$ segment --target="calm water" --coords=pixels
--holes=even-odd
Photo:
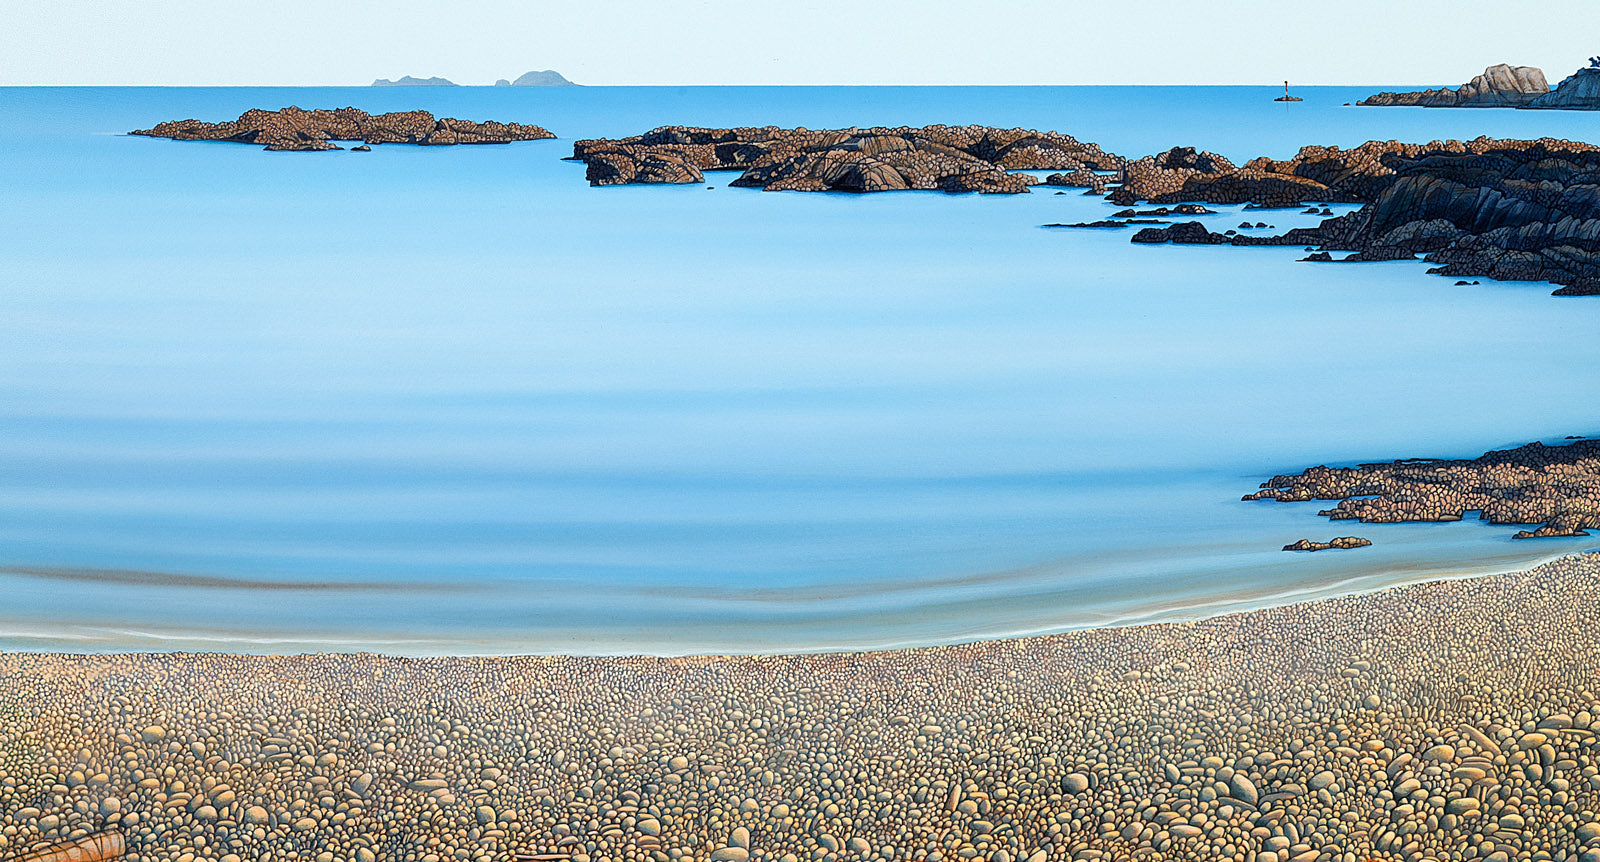
[[[1594,431],[1600,300],[1549,298],[1547,285],[1457,286],[1409,262],[1324,267],[1295,262],[1298,249],[1135,248],[1123,232],[1040,230],[1041,223],[1096,219],[1115,208],[1079,193],[1005,196],[771,194],[725,187],[735,174],[712,174],[706,187],[589,189],[569,155],[573,138],[633,134],[660,124],[852,126],[967,122],[1061,130],[1133,157],[1186,143],[1235,157],[1290,156],[1301,144],[1491,136],[1600,138],[1600,118],[1587,113],[1343,108],[1368,90],[1302,89],[1303,104],[1273,104],[1271,88],[1036,88],[0,89],[0,527],[0,649],[362,649],[396,652],[665,652],[807,650],[931,643],[1210,613],[1425,578],[1509,568],[1588,546],[1585,539],[1512,542],[1512,530],[1478,524],[1332,526],[1306,506],[1237,501],[1268,476],[1314,464],[1410,456],[1474,456],[1485,449]],[[283,105],[401,109],[544,124],[562,139],[497,147],[377,147],[373,153],[273,154],[248,146],[167,142],[120,135],[171,117],[221,118]],[[1377,544],[1356,552],[1290,556],[1283,543],[1355,533]],[[1248,216],[1286,229],[1315,219],[1275,210]],[[1232,210],[1209,218],[1219,231],[1242,219]]]

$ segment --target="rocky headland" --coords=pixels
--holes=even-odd
[[[1197,621],[895,652],[704,658],[389,658],[369,655],[259,656],[202,655],[0,655],[0,854],[10,858],[64,846],[121,851],[128,862],[238,862],[289,859],[311,862],[894,862],[1190,862],[1416,862],[1438,860],[1600,862],[1600,640],[1600,559],[1584,555],[1515,574],[1432,583]]]
[[[1532,109],[1600,110],[1600,58],[1592,58],[1589,66],[1579,69],[1551,90],[1541,69],[1533,67],[1514,67],[1504,64],[1489,67],[1484,73],[1457,89],[1441,89],[1410,92],[1383,92],[1357,102],[1361,106],[1486,107],[1508,107]]]
[[[949,192],[1022,193],[1041,180],[1013,171],[1052,170],[1064,172],[1056,183],[1103,187],[1104,179],[1094,171],[1117,171],[1126,161],[1093,145],[1053,132],[971,126],[938,126],[831,130],[785,129],[780,127],[717,129],[672,126],[629,138],[576,141],[572,158],[587,164],[587,181],[596,186],[636,183],[703,183],[705,171],[740,171],[740,176],[728,185],[773,190],[869,192],[903,190],[941,190]]]
[[[1582,68],[1559,83],[1554,90],[1529,103],[1525,107],[1537,109],[1600,110],[1600,58],[1594,58],[1588,67]]]
[[[407,75],[395,80],[381,78],[374,80],[371,86],[380,87],[405,86],[430,87],[454,87],[459,85],[449,80],[438,76],[422,78]]]
[[[1516,539],[1583,535],[1600,526],[1600,440],[1579,440],[1568,445],[1551,447],[1537,442],[1514,449],[1488,452],[1472,460],[1413,459],[1340,468],[1317,466],[1295,475],[1277,475],[1243,499],[1300,502],[1316,500],[1338,501],[1335,507],[1317,513],[1332,520],[1353,520],[1368,523],[1433,522],[1461,521],[1469,511],[1488,523],[1532,527],[1514,533]]]
[[[1141,231],[1134,241],[1213,244],[1314,246],[1353,253],[1345,260],[1399,260],[1421,255],[1438,265],[1429,272],[1455,277],[1485,276],[1503,280],[1547,281],[1561,285],[1557,295],[1586,295],[1600,292],[1600,149],[1590,144],[1550,139],[1527,141],[1481,138],[1466,142],[1438,141],[1423,145],[1373,141],[1348,151],[1308,146],[1289,162],[1251,161],[1274,174],[1311,175],[1334,192],[1323,199],[1365,202],[1359,210],[1277,236],[1223,236],[1193,222]],[[1228,180],[1228,173],[1201,173],[1165,180],[1177,190],[1144,187],[1153,200],[1218,200],[1212,189]]]
[[[137,130],[129,134],[178,140],[224,141],[262,145],[273,151],[316,151],[341,149],[333,141],[360,141],[364,145],[391,143],[426,145],[491,144],[554,138],[553,134],[538,126],[493,121],[477,122],[448,118],[435,118],[430,112],[418,110],[373,115],[352,107],[327,110],[309,110],[291,107],[276,111],[251,109],[235,120],[213,123],[192,119],[160,123],[151,129]]]
[[[1529,66],[1511,66],[1506,63],[1487,67],[1484,72],[1460,87],[1410,92],[1383,92],[1356,102],[1360,106],[1482,107],[1522,107],[1550,93],[1551,89],[1541,69]]]

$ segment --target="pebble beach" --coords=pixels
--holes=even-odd
[[[1600,644],[1600,555],[1566,557],[1525,572],[1445,581],[1196,621],[892,652],[688,658],[401,658],[372,655],[0,655],[0,858],[125,859],[136,862],[539,860],[543,862],[916,862],[1211,859],[1241,862],[1365,862],[1369,860],[1600,860]]]

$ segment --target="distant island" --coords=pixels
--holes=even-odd
[[[500,79],[495,82],[495,86],[540,87],[561,87],[580,86],[567,79],[557,71],[552,70],[528,71],[514,80]]]
[[[1382,92],[1357,102],[1361,106],[1477,107],[1482,108],[1509,107],[1535,109],[1600,110],[1600,57],[1592,58],[1589,66],[1578,70],[1552,90],[1540,68],[1499,64],[1490,67],[1467,83],[1456,89],[1445,88],[1408,92]]]
[[[555,70],[528,71],[514,80],[503,79],[496,80],[494,87],[569,87],[580,86],[569,80]],[[452,87],[461,86],[450,80],[442,77],[433,77],[421,78],[408,75],[395,80],[380,78],[374,80],[371,86],[378,87]]]
[[[407,75],[397,80],[392,80],[385,78],[375,79],[371,86],[378,87],[409,86],[424,87],[449,87],[460,86],[449,80],[441,77],[419,78]]]

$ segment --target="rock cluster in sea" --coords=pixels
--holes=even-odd
[[[1333,549],[1351,549],[1370,546],[1372,544],[1370,540],[1359,537],[1344,536],[1335,538],[1326,542],[1321,542],[1308,539],[1302,539],[1283,547],[1283,551],[1301,551],[1312,552]]]
[[[1442,582],[1193,622],[894,652],[727,658],[387,658],[368,655],[262,656],[189,655],[0,655],[0,855],[9,857],[113,832],[125,839],[128,862],[439,862],[528,859],[580,862],[1114,862],[1358,862],[1369,860],[1600,861],[1600,700],[1593,671],[1600,661],[1600,560],[1578,556],[1515,575]]]
[[[1021,193],[1041,180],[1015,171],[1052,170],[1064,172],[1056,182],[1103,189],[1104,179],[1093,172],[1121,169],[1124,159],[1067,135],[1019,129],[939,126],[830,130],[787,129],[779,127],[716,129],[669,126],[630,138],[581,140],[575,143],[573,159],[585,162],[591,186],[637,183],[700,183],[704,171],[737,170],[742,174],[728,185],[776,190],[867,192],[915,189],[956,192]]]
[[[554,138],[553,134],[539,126],[491,121],[478,122],[449,118],[435,118],[430,112],[421,110],[373,114],[354,108],[306,110],[293,106],[276,111],[252,108],[236,120],[213,123],[192,119],[164,122],[145,130],[136,130],[129,134],[183,140],[229,141],[264,145],[267,150],[296,151],[337,150],[333,141],[361,141],[365,145],[391,143],[428,145],[491,144]]]
[[[1600,290],[1600,147],[1585,143],[1548,139],[1529,141],[1480,138],[1469,141],[1438,141],[1421,145],[1373,141],[1351,150],[1307,146],[1290,162],[1250,161],[1275,177],[1291,172],[1328,187],[1326,199],[1367,201],[1360,210],[1278,236],[1227,236],[1213,233],[1197,222],[1140,231],[1134,241],[1250,245],[1300,245],[1355,252],[1344,260],[1400,260],[1422,255],[1439,266],[1429,271],[1453,277],[1485,276],[1505,280],[1549,281],[1563,286],[1557,295],[1588,295]],[[1175,192],[1131,182],[1122,188],[1142,188],[1159,201],[1228,199],[1238,195],[1215,192],[1231,175],[1201,173],[1170,181],[1182,184]]]
[[[1511,66],[1507,64],[1497,64],[1490,67],[1467,83],[1456,89],[1445,88],[1411,92],[1383,92],[1356,102],[1360,106],[1484,107],[1523,107],[1552,91],[1541,69],[1529,66]]]
[[[1290,207],[1308,203],[1363,203],[1372,201],[1395,181],[1395,159],[1415,159],[1425,154],[1443,152],[1485,152],[1529,143],[1482,138],[1467,142],[1437,141],[1426,144],[1409,144],[1397,141],[1371,141],[1349,149],[1333,146],[1305,146],[1288,161],[1257,157],[1238,167],[1224,157],[1189,147],[1175,147],[1158,155],[1130,162],[1108,199],[1124,206],[1147,200],[1154,203],[1199,202],[1225,204],[1249,204],[1259,207]]]
[[[1460,521],[1468,511],[1478,511],[1480,519],[1496,524],[1540,526],[1515,533],[1514,538],[1587,535],[1586,530],[1600,527],[1600,441],[1583,440],[1553,448],[1536,442],[1515,449],[1491,451],[1473,460],[1413,459],[1345,468],[1313,467],[1299,474],[1276,476],[1242,499],[1283,501],[1338,500],[1336,507],[1318,513],[1331,519],[1379,523]]]

